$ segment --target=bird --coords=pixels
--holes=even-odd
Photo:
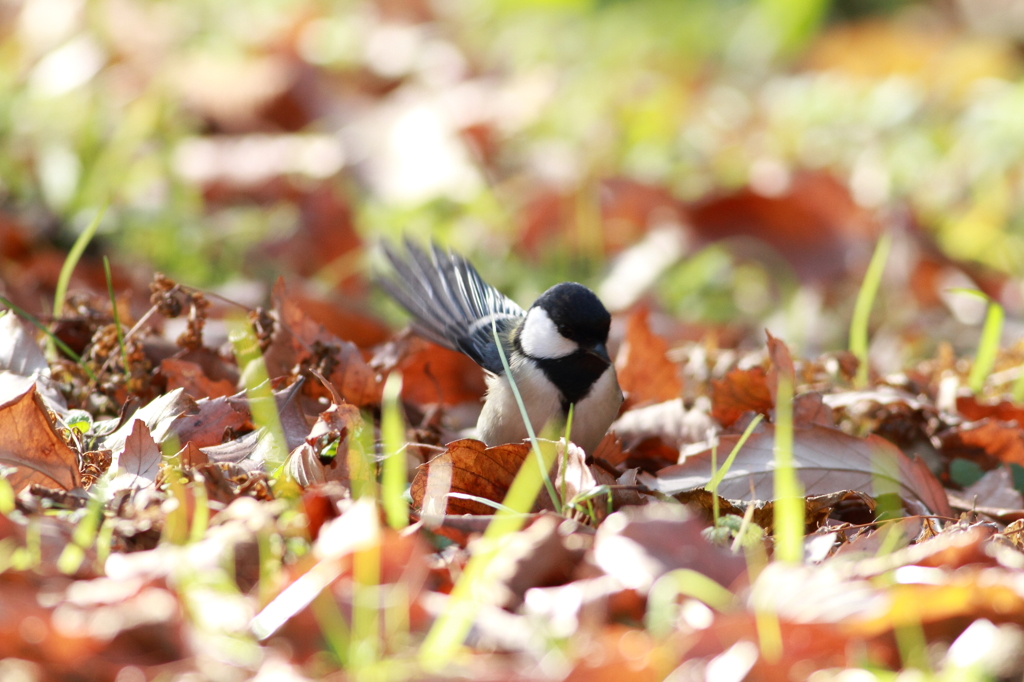
[[[387,242],[381,242],[392,272],[378,279],[379,285],[413,317],[413,330],[429,341],[467,355],[486,371],[487,391],[477,425],[477,437],[489,446],[521,442],[529,435],[511,385],[513,380],[522,398],[530,424],[538,431],[548,424],[564,425],[572,405],[571,441],[591,456],[618,414],[624,398],[607,347],[611,316],[599,299],[586,285],[567,281],[549,288],[526,310],[485,281],[469,261],[456,252],[431,243],[428,251],[406,238],[403,253]],[[499,351],[499,343],[509,368],[507,373]]]

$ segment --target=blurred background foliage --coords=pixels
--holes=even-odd
[[[938,0],[927,2],[621,0],[4,0],[0,6],[0,196],[7,245],[0,251],[7,295],[38,311],[52,288],[52,262],[24,255],[65,250],[101,207],[108,204],[94,252],[110,254],[124,275],[158,269],[191,285],[217,287],[251,305],[262,301],[276,273],[291,276],[343,306],[367,294],[363,246],[382,238],[435,238],[467,253],[493,282],[524,303],[555,281],[574,277],[594,286],[619,310],[647,295],[671,315],[677,337],[745,333],[780,324],[792,342],[820,349],[843,345],[852,300],[879,232],[898,234],[881,308],[879,354],[888,328],[900,336],[900,354],[928,352],[942,334],[970,345],[981,317],[977,304],[950,299],[950,286],[981,288],[1008,307],[1010,335],[1024,305],[1024,82],[1021,78],[1024,5],[1000,0]]]

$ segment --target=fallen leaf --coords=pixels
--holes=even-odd
[[[1024,427],[1024,406],[1016,404],[1011,401],[1001,401],[994,403],[981,403],[973,396],[957,396],[956,403],[957,411],[967,420],[973,422],[988,418],[1004,422],[1013,422]]]
[[[1008,510],[1024,510],[1024,497],[1014,486],[1013,478],[1009,467],[1004,465],[986,473],[976,482],[962,491],[961,497],[981,504],[986,507]]]
[[[252,419],[246,394],[243,392],[228,396],[201,399],[195,402],[195,409],[183,414],[175,421],[172,432],[179,442],[193,442],[197,448],[204,448],[225,443],[225,435],[249,432],[255,428]]]
[[[872,522],[875,518],[874,512],[876,508],[875,500],[863,492],[844,490],[827,494],[806,496],[804,500],[804,516],[807,532],[815,532],[829,517],[850,522],[846,515],[859,513],[856,522]],[[690,507],[700,511],[707,522],[714,522],[714,504],[717,497],[719,517],[729,514],[744,518],[749,512],[751,521],[771,533],[774,526],[774,500],[765,500],[737,501],[718,496],[702,487],[676,494],[676,499]]]
[[[532,588],[560,585],[569,582],[592,540],[590,536],[579,535],[568,540],[573,523],[552,514],[544,514],[522,531],[510,537],[500,553],[488,566],[488,574],[494,581],[494,589],[499,593],[492,595],[494,603],[509,610],[515,610],[522,604],[526,591]]]
[[[141,420],[134,420],[132,430],[126,439],[123,452],[115,453],[114,466],[124,472],[111,479],[110,490],[115,491],[127,489],[138,490],[153,486],[159,473],[162,456],[160,448],[154,439],[145,423]]]
[[[209,461],[207,454],[190,440],[176,455],[180,462],[182,467],[186,469],[192,468],[201,464],[205,464]]]
[[[706,401],[698,401],[692,409],[687,410],[681,397],[666,402],[632,409],[621,415],[610,428],[622,442],[622,448],[631,453],[638,443],[652,439],[660,439],[667,447],[677,452],[682,445],[705,441],[713,433],[714,425],[707,411]]]
[[[933,513],[949,516],[951,511],[942,486],[919,460],[911,461],[894,445],[873,434],[861,440],[839,430],[818,425],[794,428],[793,457],[794,467],[807,495],[818,495],[850,490],[876,495],[885,492],[897,492],[904,501],[920,503]],[[741,500],[757,499],[774,500],[774,425],[762,423],[758,425],[736,457],[733,464],[718,488],[718,493],[725,498]],[[669,495],[705,486],[710,480],[711,449],[685,458],[684,463],[661,470],[649,483]],[[720,463],[732,450],[741,436],[726,435],[721,437],[717,448]]]
[[[34,483],[49,487],[55,486],[68,490],[81,485],[77,454],[67,444],[48,417],[47,408],[33,383],[21,396],[0,405],[0,464],[15,468],[6,478],[16,493]]]
[[[30,334],[17,316],[11,310],[0,314],[0,371],[7,371],[22,376],[28,376],[49,371],[49,366],[35,338]]]
[[[796,389],[796,374],[794,364],[788,348],[784,342],[772,336],[766,329],[767,347],[770,362],[770,366],[766,380],[767,385],[771,398],[772,405],[777,404],[777,392],[780,379],[784,378],[788,380],[794,394]]]
[[[774,406],[773,394],[768,385],[766,371],[759,366],[748,369],[733,369],[720,380],[711,380],[711,416],[724,427],[729,428],[745,413],[751,411],[767,415]]]
[[[678,367],[667,358],[668,343],[652,332],[648,324],[649,312],[644,306],[636,310],[627,320],[625,336],[615,363],[619,384],[626,396],[623,411],[642,404],[666,402],[680,396],[682,388]]]
[[[958,426],[941,433],[937,436],[941,444],[940,448],[943,454],[950,459],[960,457],[977,461],[985,468],[991,467],[994,460],[1004,464],[1016,464],[1024,466],[1024,429],[1014,423],[985,418],[980,421]]]
[[[394,370],[400,371],[402,376],[402,398],[404,402],[419,406],[428,406],[438,404],[450,406],[468,402],[478,403],[484,395],[486,388],[484,373],[476,363],[463,353],[450,350],[429,342],[413,334],[404,334],[380,348],[369,364],[385,375]]]
[[[410,490],[414,506],[424,514],[446,515],[461,514],[488,515],[494,513],[494,508],[473,500],[451,497],[450,493],[464,494],[487,499],[497,503],[502,501],[520,467],[531,449],[530,445],[521,443],[488,447],[479,440],[463,439],[448,444],[444,452],[418,468]]]
[[[746,573],[746,562],[743,557],[709,544],[701,535],[706,524],[683,506],[664,503],[656,503],[640,507],[630,507],[610,515],[598,529],[594,544],[593,560],[605,573],[614,577],[624,586],[645,594],[659,577],[674,569],[687,568],[703,574],[727,587]]]
[[[161,443],[172,431],[176,421],[188,415],[195,415],[198,411],[196,402],[181,389],[176,389],[152,401],[139,409],[117,430],[99,440],[98,447],[117,452],[124,450],[126,440],[133,430],[135,420],[144,422],[155,441]]]
[[[200,364],[183,359],[173,357],[162,360],[160,364],[160,372],[167,380],[167,390],[171,391],[180,388],[187,394],[197,399],[204,398],[213,398],[231,395],[236,392],[235,383],[224,379],[215,381],[206,376]]]
[[[360,406],[379,403],[382,386],[373,369],[369,366],[356,346],[330,333],[319,323],[308,316],[290,296],[283,280],[279,279],[273,288],[273,302],[280,327],[275,331],[271,345],[263,355],[270,376],[288,376],[297,365],[316,368],[329,379],[347,402]],[[303,389],[318,395],[322,391],[327,398],[326,389],[319,388],[315,382],[307,382]]]
[[[764,197],[748,187],[728,195],[712,196],[689,206],[689,221],[697,235],[706,243],[732,238],[733,248],[742,256],[757,258],[769,264],[777,263],[779,253],[805,281],[822,281],[841,278],[858,265],[865,268],[880,229],[874,216],[855,202],[845,185],[825,173],[807,172],[795,175],[781,194]]]

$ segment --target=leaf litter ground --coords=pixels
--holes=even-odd
[[[528,443],[490,447],[457,435],[483,388],[458,356],[402,334],[364,352],[310,318],[279,282],[272,311],[249,315],[269,378],[264,399],[246,391],[224,396],[224,377],[245,376],[231,352],[201,346],[205,311],[177,285],[157,278],[153,302],[166,314],[186,315],[193,332],[177,339],[175,355],[158,336],[129,338],[151,383],[136,384],[123,362],[92,353],[98,385],[63,359],[47,363],[40,343],[12,313],[0,317],[0,426],[5,489],[0,523],[0,602],[4,616],[0,656],[32,662],[55,679],[109,679],[128,666],[150,679],[182,679],[228,666],[243,677],[279,670],[320,678],[339,668],[401,679],[439,674],[418,650],[476,552],[494,554],[476,586],[465,650],[444,662],[445,678],[603,679],[626,673],[647,680],[737,665],[751,679],[802,678],[817,670],[864,666],[880,669],[962,666],[965,643],[984,639],[988,670],[1020,671],[1022,588],[1024,506],[1013,484],[1021,410],[1008,402],[986,403],[958,388],[945,406],[939,393],[967,378],[936,363],[853,390],[850,360],[840,354],[793,362],[783,342],[768,335],[766,347],[745,355],[699,343],[670,344],[653,332],[644,307],[626,316],[617,365],[628,398],[623,413],[593,457],[559,444],[551,475],[560,506],[542,491],[519,529],[485,550],[481,536],[521,467],[534,456]],[[804,492],[804,559],[798,566],[774,560],[775,385],[782,374],[795,381],[793,463]],[[384,522],[376,479],[385,458],[377,436],[384,377],[403,371],[404,456],[412,500],[408,527],[392,529]],[[719,468],[755,415],[762,416],[714,492],[708,490],[713,452]],[[256,400],[273,401],[280,425],[276,433],[252,416]],[[970,462],[982,476],[969,485],[955,474],[957,461]],[[94,345],[105,335],[104,307],[94,311]],[[128,395],[117,415],[102,416],[119,395]],[[555,671],[544,668],[557,642],[560,661]]]

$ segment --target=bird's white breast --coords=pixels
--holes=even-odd
[[[574,409],[571,440],[589,453],[593,452],[617,415],[622,402],[622,394],[613,368],[609,367],[596,381],[587,395]],[[529,436],[507,376],[488,376],[488,394],[478,422],[478,436],[488,445],[519,442]],[[535,433],[539,433],[552,419],[563,420],[560,392],[541,370],[526,358],[519,358],[511,368]]]
[[[521,441],[529,435],[507,376],[487,376],[488,391],[478,423],[479,438],[489,445],[494,445]],[[526,358],[516,358],[510,368],[536,434],[553,418],[559,416],[561,411],[560,394],[557,388],[540,369]]]

